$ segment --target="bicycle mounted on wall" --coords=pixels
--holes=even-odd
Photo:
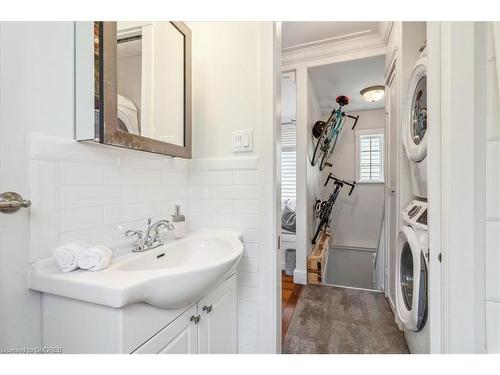
[[[324,186],[328,186],[327,185],[332,178],[334,181],[334,187],[330,193],[329,198],[326,200],[321,202],[317,202],[315,207],[316,215],[320,220],[318,227],[312,240],[312,244],[315,244],[321,232],[321,231],[325,232],[329,226],[332,219],[331,218],[333,207],[342,188],[346,185],[350,186],[351,188],[348,194],[350,197],[356,185],[356,181],[349,182],[341,179],[336,178],[331,172],[326,179]]]
[[[354,130],[358,120],[359,116],[346,115],[342,110],[344,106],[349,104],[349,97],[343,95],[336,97],[336,101],[339,105],[339,109],[334,109],[326,122],[317,120],[312,129],[313,135],[317,140],[311,163],[314,167],[320,160],[319,168],[322,172],[325,166],[332,166],[330,160],[345,122],[345,118],[348,117],[355,120],[354,124],[351,129]]]

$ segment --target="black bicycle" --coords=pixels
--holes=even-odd
[[[334,187],[330,193],[329,198],[323,202],[318,201],[316,205],[316,215],[320,220],[318,227],[312,240],[312,244],[315,244],[321,232],[326,232],[326,231],[330,224],[332,219],[331,218],[333,207],[342,188],[346,185],[350,186],[351,188],[348,194],[350,197],[355,187],[357,181],[350,182],[336,178],[331,172],[328,176],[324,186],[327,186],[330,180],[334,179]]]

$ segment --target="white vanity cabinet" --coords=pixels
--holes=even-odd
[[[235,280],[222,285],[204,298],[198,303],[199,309],[201,309],[198,327],[198,348],[200,353],[207,354],[214,354],[237,353],[237,286]]]
[[[118,309],[44,293],[42,299],[42,308],[43,346],[60,347],[63,353],[161,353],[169,354],[222,353],[226,354],[237,353],[237,284],[236,275],[232,274],[195,304],[179,309],[161,309],[145,303],[138,303]]]
[[[193,306],[137,349],[134,353],[141,354],[194,354],[198,353],[198,328],[193,320],[193,318],[197,317],[197,305]]]
[[[134,353],[153,354],[193,354],[197,353],[204,354],[226,354],[237,353],[237,298],[236,294],[237,288],[235,275],[223,282],[220,286],[189,309],[137,349]]]

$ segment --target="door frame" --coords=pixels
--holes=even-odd
[[[446,263],[446,259],[442,264],[431,249],[441,249],[442,235],[442,181],[441,177],[442,169],[442,162],[441,157],[442,153],[441,106],[441,86],[442,82],[441,71],[441,22],[427,22],[427,37],[428,59],[427,73],[429,120],[432,125],[429,129],[427,152],[428,193],[429,211],[428,215],[429,241],[429,285],[438,286],[429,289],[429,315],[430,335],[429,339],[430,353],[442,353],[444,348],[446,322],[442,321],[445,314],[445,302],[444,298],[446,286],[442,270]]]
[[[390,255],[391,235],[391,226],[390,220],[392,215],[396,215],[396,232],[393,239],[396,241],[398,234],[399,200],[399,188],[398,190],[399,169],[398,165],[399,159],[397,149],[390,150],[391,142],[389,138],[392,134],[388,121],[389,119],[391,105],[396,106],[397,114],[395,121],[396,125],[400,123],[400,112],[401,101],[394,103],[387,102],[390,95],[385,94],[386,101],[385,108],[386,113],[385,146],[385,204],[386,238],[384,252],[385,252],[384,267],[384,294],[388,301],[390,306],[394,313],[396,312],[395,301],[392,301],[389,288],[390,284],[389,279],[391,271],[391,259]],[[398,64],[400,64],[399,49],[396,47],[385,75],[385,88],[389,87],[397,93],[401,91],[400,78],[400,69]],[[390,180],[389,176],[390,170],[389,163],[394,153],[394,163],[391,167],[396,169],[395,186],[389,186]],[[394,133],[396,145],[399,144],[400,135],[399,130],[401,126],[396,126]],[[390,209],[389,199],[391,198],[391,193],[395,195],[394,199],[395,203],[394,212]],[[388,86],[396,79],[396,87]],[[394,194],[389,190],[394,189]]]
[[[486,349],[485,304],[485,194],[486,88],[486,54],[487,22],[427,22],[429,52],[428,61],[429,119],[435,125],[429,129],[428,158],[429,239],[430,253],[430,283],[441,287],[431,289],[429,297],[430,323],[430,341],[431,353],[484,353]],[[441,253],[442,263],[438,258]]]
[[[280,241],[279,233],[281,211],[280,196],[281,192],[280,179],[281,122],[280,118],[281,64],[281,22],[259,22],[259,62],[260,72],[259,77],[260,95],[258,108],[260,127],[260,171],[262,184],[261,217],[261,246],[259,256],[259,298],[258,321],[258,353],[281,353],[281,274],[276,271],[281,268],[281,262],[278,258]]]

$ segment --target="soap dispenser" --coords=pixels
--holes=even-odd
[[[186,223],[185,216],[180,213],[180,205],[175,205],[175,211],[173,215],[172,216],[172,222],[175,228],[173,233],[175,238],[177,239],[185,237],[186,233]]]

